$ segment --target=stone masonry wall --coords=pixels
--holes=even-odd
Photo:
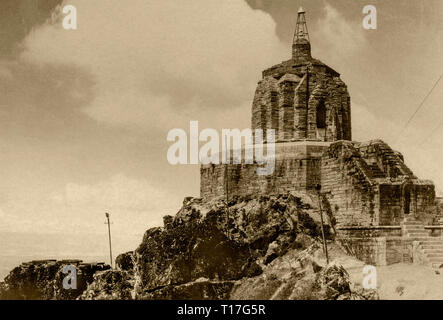
[[[203,165],[200,170],[201,186],[200,193],[202,198],[207,199],[219,197],[226,197],[226,192],[230,198],[236,195],[241,196],[256,194],[271,195],[285,193],[293,191],[303,191],[316,188],[314,187],[321,182],[321,157],[328,144],[322,143],[297,143],[276,143],[275,168],[273,174],[265,176],[258,176],[256,170],[259,165],[243,164],[218,164]]]
[[[351,109],[350,97],[346,86],[337,72],[317,59],[312,58],[310,43],[305,39],[299,39],[293,45],[292,59],[281,63],[263,71],[263,79],[258,83],[252,107],[252,117],[251,121],[252,129],[274,129],[279,141],[307,140],[327,141],[352,140],[351,125]],[[326,110],[325,116],[325,125],[317,123],[317,114],[324,106]]]
[[[432,181],[418,180],[409,168],[404,164],[403,159],[386,144],[379,140],[364,143],[338,142],[331,145],[324,155],[322,162],[322,184],[323,190],[331,204],[331,208],[335,209],[336,218],[342,226],[356,226],[399,225],[407,215],[413,216],[429,225],[435,216],[435,190]]]
[[[323,72],[325,68],[312,67],[306,77],[306,67],[297,74],[288,73],[278,78],[268,76],[258,83],[252,108],[252,117],[251,124],[253,129],[259,128],[264,130],[272,128],[276,131],[276,136],[279,141],[288,141],[300,139],[306,139],[324,141],[351,140],[351,121],[350,100],[346,85],[336,76]],[[326,109],[326,128],[317,128],[317,109],[322,102]]]
[[[431,181],[418,180],[397,155],[383,142],[360,143],[344,141],[331,144],[318,142],[289,142],[276,144],[275,167],[274,172],[267,176],[259,176],[255,170],[260,166],[253,164],[206,165],[201,167],[201,197],[206,199],[221,197],[243,196],[253,194],[277,194],[298,191],[313,190],[317,184],[322,184],[322,193],[327,200],[337,222],[337,227],[398,226],[406,216],[416,217],[427,225],[431,224],[435,218],[435,190]],[[380,152],[373,150],[385,150]]]
[[[352,255],[370,265],[379,266],[389,265],[397,263],[413,263],[413,240],[402,237],[377,237],[369,238],[371,237],[359,238],[355,237],[353,238],[339,238],[338,241],[348,254]]]
[[[370,265],[380,266],[387,265],[386,237],[378,237],[376,238],[342,238],[338,239],[339,242],[344,249],[349,254]]]
[[[328,200],[334,213],[337,223],[337,227],[352,226],[365,226],[378,225],[378,202],[376,198],[377,192],[377,186],[373,183],[369,177],[369,169],[351,142],[340,141],[331,145],[322,157],[322,192]]]
[[[392,178],[396,178],[400,176],[405,176],[411,179],[416,179],[412,171],[408,168],[404,162],[403,157],[397,152],[396,152],[387,144],[381,140],[373,140],[368,142],[360,143],[356,146],[358,149],[362,157],[368,165],[376,165],[381,171],[385,177]]]
[[[402,197],[401,186],[397,184],[383,184],[379,186],[380,211],[379,220],[380,225],[400,225],[400,222],[403,220],[404,216],[402,209],[403,209]]]
[[[380,225],[399,225],[404,218],[409,217],[414,217],[417,219],[422,221],[426,225],[432,224],[433,220],[435,217],[435,188],[432,182],[414,179],[401,182],[384,182],[380,183]],[[409,213],[407,213],[407,206],[409,209]],[[405,203],[409,201],[408,205]]]

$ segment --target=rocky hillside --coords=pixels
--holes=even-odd
[[[323,258],[319,238],[320,232],[315,197],[288,194],[274,197],[256,197],[238,198],[227,204],[222,200],[205,203],[200,199],[186,198],[181,209],[174,217],[168,215],[164,219],[164,226],[147,230],[142,242],[136,250],[117,256],[115,270],[105,270],[105,265],[85,272],[84,265],[78,265],[83,275],[77,290],[66,293],[64,289],[60,289],[61,282],[60,273],[63,263],[53,262],[42,264],[32,263],[15,268],[0,286],[0,298],[44,299],[278,299],[360,299],[369,297],[355,292],[350,284],[349,276],[344,268],[334,263],[327,265]],[[326,226],[326,236],[333,242],[333,222]]]

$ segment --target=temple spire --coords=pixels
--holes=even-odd
[[[294,35],[293,43],[295,44],[296,43],[298,39],[305,39],[309,41],[310,41],[309,36],[306,20],[305,13],[307,13],[305,11],[301,6],[298,11],[298,14],[296,28]]]
[[[301,7],[298,11],[298,15],[297,20],[293,41],[292,55],[294,60],[311,60],[311,49],[309,35],[306,20],[305,14],[305,10]]]

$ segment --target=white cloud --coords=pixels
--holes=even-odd
[[[325,4],[324,11],[325,15],[323,19],[319,19],[310,33],[312,38],[314,56],[318,56],[326,59],[334,64],[341,63],[347,57],[351,57],[361,50],[364,50],[367,46],[365,35],[361,25],[361,21],[357,22],[348,20],[336,9],[328,3]]]
[[[275,34],[275,23],[269,15],[257,10],[252,10],[243,0],[197,0],[185,1],[131,0],[124,3],[118,0],[73,0],[64,2],[77,6],[79,28],[75,32],[62,29],[60,21],[49,23],[29,35],[25,42],[25,49],[22,58],[33,63],[74,64],[85,67],[96,77],[96,96],[93,102],[84,108],[84,112],[96,120],[118,125],[134,125],[151,129],[169,127],[189,116],[189,111],[197,114],[196,110],[212,110],[212,115],[216,115],[220,110],[238,108],[246,103],[250,104],[256,83],[260,77],[260,70],[282,59],[289,50],[282,45]]]

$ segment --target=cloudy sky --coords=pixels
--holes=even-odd
[[[349,89],[352,99],[354,140],[381,138],[403,153],[409,166],[422,178],[430,178],[443,191],[443,171],[439,166],[443,151],[443,112],[443,81],[438,85],[409,125],[405,124],[443,72],[443,3],[439,0],[396,1],[322,0],[127,0],[123,2],[118,0],[1,0],[0,7],[0,232],[25,234],[32,240],[47,234],[73,239],[90,253],[93,240],[104,246],[92,245],[99,251],[106,247],[104,212],[111,212],[116,251],[134,249],[146,228],[160,224],[162,215],[176,213],[185,196],[199,196],[199,166],[170,166],[166,160],[166,153],[170,144],[166,139],[167,132],[174,128],[189,128],[189,120],[198,120],[201,128],[245,128],[249,126],[252,98],[262,70],[289,57],[297,9],[301,4],[306,8],[313,55],[340,72]],[[63,30],[61,8],[69,4],[77,6],[78,30]],[[362,28],[363,6],[374,4],[378,12],[378,29],[369,31]],[[6,241],[0,247],[0,252],[13,252],[12,243]]]

